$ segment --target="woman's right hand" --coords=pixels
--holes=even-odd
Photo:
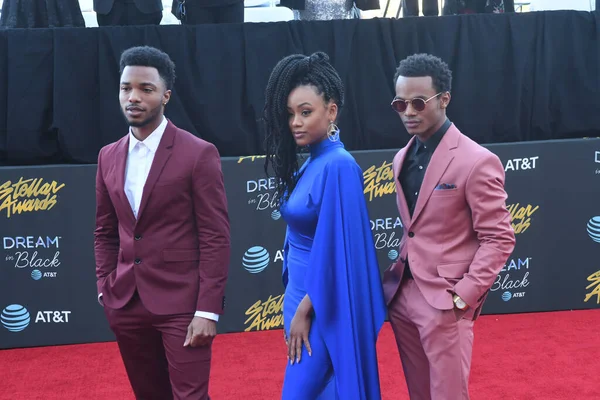
[[[305,312],[303,312],[299,309],[292,320],[290,326],[290,338],[287,343],[288,351],[288,359],[291,365],[301,362],[302,346],[306,347],[308,355],[311,356],[312,352],[309,340],[308,338],[311,326],[311,316]]]

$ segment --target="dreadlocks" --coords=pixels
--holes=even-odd
[[[275,175],[275,195],[278,203],[288,198],[297,183],[296,175],[298,168],[297,147],[289,127],[289,116],[287,108],[288,97],[291,91],[300,86],[312,85],[323,98],[325,103],[334,102],[340,112],[344,101],[344,89],[342,81],[336,70],[329,62],[329,57],[324,52],[317,52],[310,56],[298,55],[287,56],[277,63],[272,72],[266,88],[266,99],[263,116],[266,124],[266,152],[265,171],[269,177],[269,164]]]

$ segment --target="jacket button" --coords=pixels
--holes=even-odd
[[[135,259],[135,264],[140,264],[141,263],[141,259],[137,258],[139,259]]]
[[[137,235],[133,238],[137,241],[138,241],[142,239],[142,236],[141,235]]]
[[[412,231],[408,233],[408,236],[411,238],[415,236],[414,233],[414,231],[413,233]]]

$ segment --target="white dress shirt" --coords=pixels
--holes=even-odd
[[[131,128],[129,132],[129,142],[128,155],[126,164],[125,183],[124,190],[129,202],[135,217],[137,218],[141,202],[144,187],[157,150],[167,125],[167,120],[164,116],[161,124],[143,141],[139,141],[133,134]],[[196,311],[195,316],[218,321],[220,315],[202,311]],[[102,295],[103,294],[99,294],[99,301]]]

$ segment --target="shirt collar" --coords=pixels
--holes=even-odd
[[[167,125],[167,120],[163,115],[163,119],[161,123],[143,142],[152,152],[152,153],[156,153],[157,150]],[[133,135],[131,127],[129,130],[129,153],[133,152],[132,151],[138,143],[142,143]]]
[[[430,138],[423,142],[418,138],[416,138],[415,145],[415,152],[418,152],[420,150],[425,150],[431,153],[433,153],[441,141],[444,135],[447,131],[452,123],[447,117],[444,123]]]

